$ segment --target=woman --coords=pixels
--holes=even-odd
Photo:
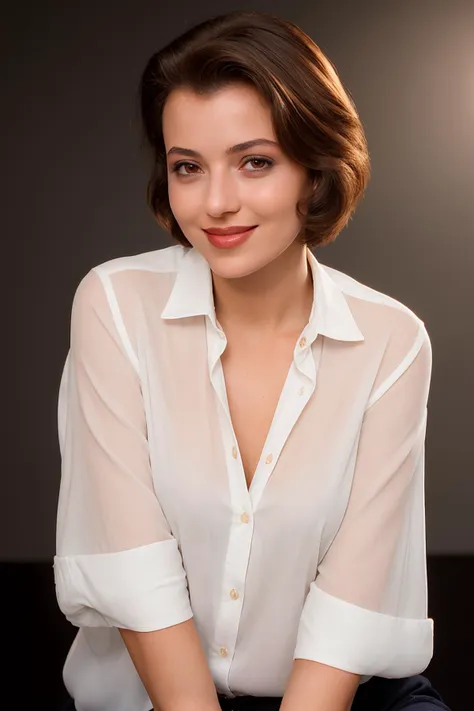
[[[331,63],[297,26],[267,14],[238,12],[201,23],[152,57],[144,71],[140,91],[143,125],[155,159],[147,197],[157,221],[180,243],[166,249],[115,259],[92,268],[77,287],[72,307],[70,348],[60,385],[59,416],[62,474],[54,567],[59,605],[69,621],[80,628],[63,668],[66,685],[77,711],[215,711],[219,708],[294,711],[385,711],[409,707],[421,711],[447,708],[421,673],[432,658],[432,620],[427,618],[424,504],[424,446],[432,351],[423,322],[403,304],[318,261],[310,249],[331,243],[346,224],[362,196],[369,177],[369,157],[360,120]]]

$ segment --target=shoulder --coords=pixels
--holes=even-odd
[[[112,299],[136,296],[151,283],[155,289],[161,286],[167,291],[167,286],[173,282],[186,250],[181,244],[131,255],[121,256],[96,264],[81,278],[75,293],[75,300],[98,301],[105,295],[109,304]]]
[[[340,288],[364,337],[364,348],[369,361],[374,365],[372,391],[367,408],[372,405],[409,370],[413,377],[409,382],[412,389],[414,381],[428,389],[430,383],[432,368],[432,348],[430,338],[422,318],[406,304],[387,294],[369,286],[338,270],[324,266],[327,273]]]
[[[384,340],[397,343],[400,349],[409,348],[411,343],[420,346],[425,342],[430,346],[430,340],[422,317],[406,304],[390,295],[374,288],[341,271],[326,265],[322,265],[326,272],[341,290],[365,338],[370,342]]]
[[[73,298],[71,317],[71,331],[76,337],[78,333],[89,334],[92,323],[99,323],[112,333],[117,334],[135,369],[139,371],[138,348],[138,333],[149,316],[156,323],[155,315],[157,309],[161,309],[167,298],[186,249],[180,245],[162,249],[114,258],[93,266],[82,278],[76,288]]]
[[[153,272],[157,274],[164,273],[175,273],[178,269],[186,250],[182,245],[174,245],[169,247],[137,254],[117,257],[94,266],[91,270],[95,272],[103,278],[112,276],[121,273],[141,271],[148,272]]]

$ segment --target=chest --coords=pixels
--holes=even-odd
[[[253,344],[229,340],[221,359],[230,413],[234,431],[238,444],[248,489],[249,488],[261,457],[265,457],[267,453],[263,450],[274,416],[293,358],[293,353],[297,336],[266,344]]]

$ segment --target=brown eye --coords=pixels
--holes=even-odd
[[[244,166],[250,163],[254,164],[254,168],[250,169],[249,172],[262,172],[268,170],[273,166],[274,162],[273,160],[267,158],[255,157],[251,157],[246,159]],[[180,161],[173,166],[171,170],[172,173],[176,173],[181,176],[189,176],[197,174],[197,171],[193,171],[192,168],[199,169],[196,164],[186,161]],[[182,166],[190,170],[181,171]]]
[[[198,168],[195,164],[187,162],[182,161],[175,164],[172,169],[172,172],[176,172],[180,175],[192,175],[195,173],[184,172],[180,172],[180,168],[184,166],[194,168]]]
[[[264,171],[268,169],[273,165],[273,161],[269,159],[257,157],[252,157],[247,159],[246,163],[259,163],[261,166],[263,163],[263,167],[257,167],[249,172],[260,172]]]

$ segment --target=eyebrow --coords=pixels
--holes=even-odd
[[[258,138],[252,140],[237,144],[227,149],[225,153],[229,155],[235,154],[252,148],[257,145],[269,145],[278,147],[278,143],[269,139],[262,138]],[[167,155],[178,154],[186,155],[191,157],[202,158],[201,154],[195,150],[174,146],[169,150]]]

